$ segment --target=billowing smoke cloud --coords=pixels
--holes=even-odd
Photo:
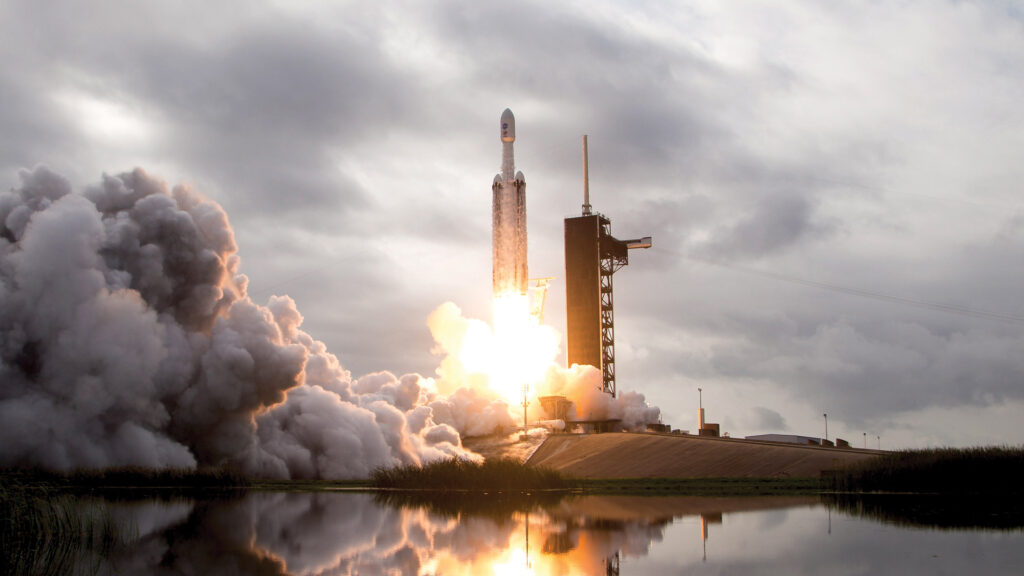
[[[228,218],[219,206],[181,185],[172,190],[141,170],[105,178],[82,193],[73,192],[68,181],[44,168],[21,172],[21,186],[0,195],[0,438],[0,466],[22,465],[61,469],[123,465],[190,467],[214,464],[272,477],[359,477],[379,466],[428,461],[445,456],[479,458],[461,446],[461,434],[486,434],[509,422],[508,410],[466,388],[442,398],[429,379],[380,372],[354,380],[325,346],[300,329],[302,318],[290,297],[273,297],[265,307],[249,300]]]
[[[623,428],[636,431],[642,430],[650,423],[660,422],[660,409],[648,405],[643,394],[630,390],[619,392],[615,398],[601,391],[602,385],[602,374],[596,367],[574,365],[568,370],[554,369],[550,370],[541,395],[563,395],[574,403],[568,415],[570,419],[587,420],[620,420]]]
[[[129,465],[153,467],[225,466],[264,477],[367,477],[375,467],[429,462],[444,457],[480,458],[462,447],[462,437],[486,435],[515,426],[507,401],[489,388],[487,376],[464,362],[461,353],[490,329],[482,322],[464,318],[453,303],[442,304],[428,320],[442,358],[437,380],[379,371],[354,380],[325,345],[300,329],[303,319],[290,298],[273,296],[265,306],[248,298],[231,227],[221,207],[182,185],[172,189],[140,170],[104,179],[78,194],[64,178],[42,167],[20,173],[22,186],[0,195],[0,438],[0,464],[64,469]],[[620,419],[630,429],[658,419],[659,409],[648,407],[642,395],[627,392],[614,399],[600,392],[600,374],[591,367],[558,368],[552,363],[536,394],[563,394],[575,403],[571,417],[586,419]],[[542,326],[543,336],[557,353],[557,335]],[[545,419],[538,403],[533,402],[531,419]]]

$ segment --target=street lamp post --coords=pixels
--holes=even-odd
[[[825,425],[825,440],[828,441],[828,428],[827,413],[823,414]]]
[[[704,415],[702,405],[702,388],[698,386],[699,400],[698,423],[698,435],[700,435],[702,430],[704,426]]]
[[[864,447],[866,450],[866,432],[863,432],[864,443]]]
[[[520,437],[521,440],[526,440],[528,436],[528,424],[527,409],[529,405],[528,397],[529,383],[524,383],[523,387],[524,393],[522,405],[524,410],[523,431]]]

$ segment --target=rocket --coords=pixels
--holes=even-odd
[[[500,118],[500,139],[502,143],[502,159],[501,172],[495,176],[492,186],[493,198],[492,210],[493,224],[493,293],[495,297],[510,294],[526,295],[528,287],[527,246],[525,188],[525,180],[522,172],[515,172],[513,145],[515,140],[515,118],[510,109],[505,109]]]

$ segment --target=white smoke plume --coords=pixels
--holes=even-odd
[[[77,194],[64,178],[42,167],[20,173],[21,186],[0,195],[0,438],[0,466],[34,466],[56,469],[133,465],[155,467],[225,466],[268,477],[365,477],[377,466],[423,462],[446,456],[479,458],[461,446],[461,434],[491,432],[508,421],[509,415],[463,389],[446,398],[435,393],[431,381],[414,374],[398,377],[384,371],[354,380],[325,346],[300,329],[302,318],[289,297],[274,297],[263,307],[246,296],[247,278],[241,274],[232,231],[222,208],[182,185],[172,189],[140,170],[109,177]]]
[[[65,179],[43,167],[20,172],[21,186],[0,195],[0,438],[0,466],[29,466],[60,470],[127,465],[158,467],[224,466],[267,478],[366,478],[375,467],[423,463],[446,457],[481,458],[462,447],[462,437],[486,435],[515,426],[508,402],[489,388],[487,375],[461,361],[465,348],[479,342],[488,325],[465,318],[453,303],[442,304],[427,320],[442,358],[437,379],[380,372],[353,379],[327,347],[300,329],[302,317],[288,296],[272,297],[265,306],[248,298],[232,230],[222,207],[182,185],[172,189],[141,170],[104,178],[78,194]],[[575,402],[573,417],[585,419],[621,419],[625,428],[638,429],[658,419],[659,409],[648,407],[642,395],[627,392],[615,400],[600,392],[600,373],[589,367],[557,368],[552,362],[545,381],[536,385],[537,394],[563,394]],[[533,402],[531,419],[545,419],[538,402]]]
[[[573,365],[569,370],[553,368],[549,372],[539,395],[560,395],[565,396],[574,403],[569,412],[569,418],[579,420],[620,420],[622,428],[632,431],[643,431],[647,424],[660,422],[660,408],[648,405],[644,395],[638,392],[629,390],[619,392],[615,398],[602,391],[602,375],[599,369],[592,366]],[[537,416],[542,416],[538,410]]]

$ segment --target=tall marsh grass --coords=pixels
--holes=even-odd
[[[136,538],[137,527],[116,523],[103,502],[98,500],[87,500],[38,488],[30,490],[0,482],[0,573],[32,575],[67,575],[95,573],[103,559],[107,558],[117,549]]]
[[[560,473],[550,469],[527,466],[514,458],[490,459],[480,463],[459,459],[448,459],[436,461],[422,466],[408,465],[389,468],[379,468],[372,473],[371,482],[374,487],[396,489],[507,491],[526,490],[566,490],[573,487],[572,481]]]
[[[1024,449],[1013,447],[979,447],[975,448],[944,448],[893,452],[843,468],[822,477],[823,489],[841,492],[890,492],[956,494],[1019,494],[1024,492]]]
[[[0,469],[0,574],[38,575],[93,574],[116,549],[132,541],[136,536],[136,527],[115,521],[108,507],[107,500],[166,497],[214,489],[218,492],[244,490],[252,482],[239,474],[221,469],[192,470],[182,469],[148,469],[137,466],[63,472],[28,469]]]

